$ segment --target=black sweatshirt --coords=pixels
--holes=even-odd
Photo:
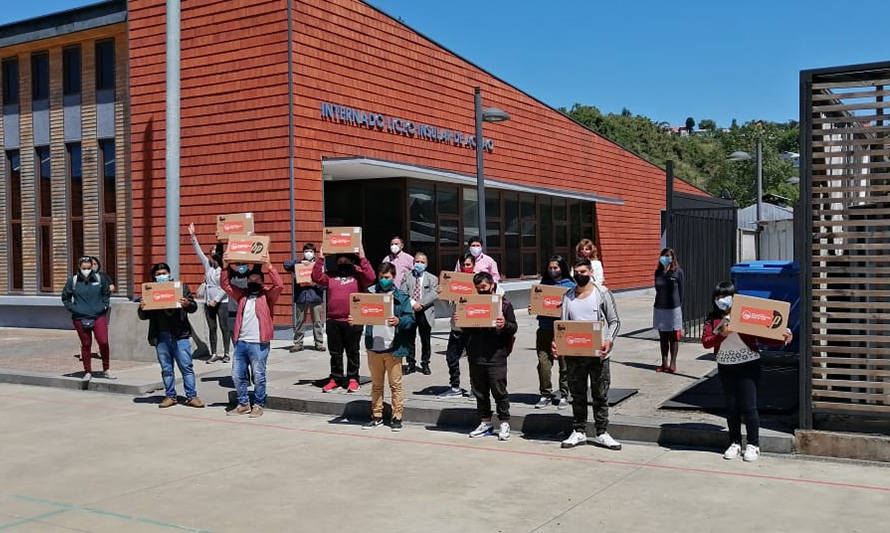
[[[517,331],[517,324],[513,307],[507,299],[502,298],[502,311],[505,321],[505,325],[502,329],[492,328],[463,328],[462,333],[467,348],[468,360],[471,364],[490,366],[503,366],[507,364],[507,358],[512,348],[515,335]]]
[[[679,268],[676,270],[666,270],[660,274],[657,269],[654,276],[656,293],[654,307],[660,309],[673,309],[681,306],[683,301],[685,277],[683,270]]]

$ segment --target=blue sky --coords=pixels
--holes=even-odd
[[[532,0],[373,0],[369,2],[515,86],[554,106],[570,106],[576,102],[595,105],[605,112],[620,112],[623,107],[658,120],[681,124],[691,114],[697,121],[708,117],[725,126],[735,117],[741,122],[753,119],[786,120],[798,117],[798,71],[807,68],[890,60],[890,40],[883,25],[890,19],[890,0],[858,0],[846,15],[846,3],[835,0],[751,0],[744,2],[705,0],[558,0],[554,1]],[[32,0],[28,2],[4,1],[0,24],[86,4],[92,0]]]

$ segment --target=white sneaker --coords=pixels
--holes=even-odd
[[[505,441],[509,439],[510,435],[510,426],[508,422],[501,422],[498,434],[498,441]]]
[[[732,460],[738,458],[741,453],[741,448],[740,444],[732,443],[723,454],[724,459],[728,460]]]
[[[747,444],[743,456],[743,460],[747,462],[752,462],[756,461],[759,457],[760,453],[760,447],[749,444]]]
[[[560,398],[560,399],[557,405],[557,409],[559,410],[563,410],[569,407],[569,402],[564,398]]]
[[[620,450],[623,446],[615,440],[606,432],[593,438],[591,442],[595,445],[613,450]]]
[[[493,425],[489,422],[481,422],[478,427],[468,434],[470,438],[476,438],[492,434],[493,429]]]
[[[572,448],[579,445],[587,442],[587,438],[586,433],[574,430],[568,438],[561,442],[561,448]]]
[[[550,405],[551,405],[552,401],[550,397],[548,396],[541,396],[539,400],[535,405],[534,407],[535,409],[539,409],[544,408]]]
[[[85,373],[83,377],[82,378],[83,381],[89,381],[93,378],[92,377],[91,373]]]

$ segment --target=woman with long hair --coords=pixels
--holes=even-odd
[[[592,272],[592,280],[599,285],[604,285],[605,282],[603,266],[599,258],[598,248],[595,245],[592,240],[584,238],[575,246],[576,257],[579,259],[586,259],[591,262]]]
[[[654,284],[656,292],[653,314],[653,326],[659,333],[662,364],[655,370],[658,372],[676,373],[676,364],[683,321],[682,316],[682,308],[685,279],[685,275],[678,262],[674,250],[665,247],[660,253],[659,262],[654,274]]]
[[[558,358],[558,379],[559,395],[554,397],[552,383],[552,368],[554,361],[552,346],[554,335],[554,324],[556,318],[544,316],[538,316],[538,328],[536,334],[536,350],[538,358],[537,369],[539,380],[540,399],[534,408],[542,408],[552,405],[556,399],[558,409],[564,409],[568,407],[568,381],[565,358]],[[575,287],[567,261],[561,255],[553,255],[547,262],[540,284],[563,287],[566,293]]]

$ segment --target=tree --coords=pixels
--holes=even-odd
[[[733,117],[730,128],[734,130],[738,128],[737,120],[734,118]]]
[[[717,128],[715,121],[708,119],[704,119],[699,122],[699,127],[703,130],[708,131],[712,133],[716,132]]]
[[[691,132],[694,129],[696,121],[691,117],[687,117],[685,121],[685,125],[687,130]]]

